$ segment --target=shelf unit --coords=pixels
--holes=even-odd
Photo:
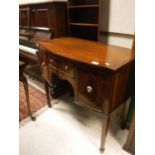
[[[80,26],[84,26],[97,27],[98,25],[99,24],[95,24],[83,23],[68,23],[71,25]]]
[[[69,31],[69,35],[73,37],[77,37],[79,38],[91,40],[98,41],[99,37],[99,28],[100,22],[99,20],[100,8],[102,5],[102,3],[100,3],[100,0],[68,0],[67,8],[68,10],[68,21]]]
[[[68,8],[90,8],[99,7],[99,5],[80,5],[74,6],[75,5],[71,6],[68,6]]]

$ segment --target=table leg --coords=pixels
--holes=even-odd
[[[110,117],[111,116],[104,116],[103,119],[102,134],[101,137],[101,142],[100,151],[103,152],[105,148],[105,143],[107,135],[109,125]]]
[[[25,91],[26,98],[28,109],[29,114],[32,120],[35,121],[36,119],[36,118],[32,116],[31,108],[30,104],[29,95],[28,84],[26,79],[22,81],[24,82],[23,83]],[[23,78],[25,78],[24,76]]]
[[[49,107],[51,107],[51,105],[49,93],[49,88],[48,84],[46,80],[44,80],[45,89],[47,101]]]

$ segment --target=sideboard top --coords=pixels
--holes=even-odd
[[[90,41],[76,38],[69,37],[65,37],[63,38],[59,38],[53,39],[43,42],[39,42],[39,46],[43,48],[56,55],[67,58],[74,61],[81,62],[86,64],[93,65],[103,68],[106,68],[114,71],[125,65],[133,60],[134,60],[134,52],[133,52],[129,49],[100,43],[94,41]]]

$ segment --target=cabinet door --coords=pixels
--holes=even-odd
[[[48,18],[48,9],[37,9],[35,13],[35,23],[37,27],[49,27]]]
[[[30,22],[29,25],[30,23],[30,27],[35,27],[36,23],[35,25],[35,9],[31,9],[30,12],[29,18]]]
[[[20,26],[28,26],[28,10],[20,10]]]
[[[104,74],[102,73],[97,72],[89,70],[79,68],[77,72],[78,84],[78,91],[79,95],[78,96],[78,100],[82,101],[82,104],[86,104],[88,106],[95,108],[99,110],[103,110],[103,104],[105,88]]]

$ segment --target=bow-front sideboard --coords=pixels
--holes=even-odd
[[[48,105],[51,106],[50,101],[50,93],[55,99],[57,91],[61,89],[59,87],[66,89],[66,87],[72,92],[71,94],[74,98],[75,103],[77,103],[83,107],[99,112],[103,113],[103,124],[101,138],[101,143],[100,150],[103,151],[104,149],[106,137],[108,129],[110,116],[112,112],[118,108],[123,102],[124,97],[126,90],[131,65],[134,61],[134,53],[130,49],[108,45],[102,43],[69,37],[64,37],[50,40],[38,43],[39,51],[39,61],[41,68],[43,78],[45,82],[46,93],[47,97]],[[59,80],[57,83],[57,79],[60,79],[68,83],[68,87],[64,84],[59,84],[62,82]],[[49,86],[53,89],[49,91]],[[49,92],[52,91],[52,93]]]

